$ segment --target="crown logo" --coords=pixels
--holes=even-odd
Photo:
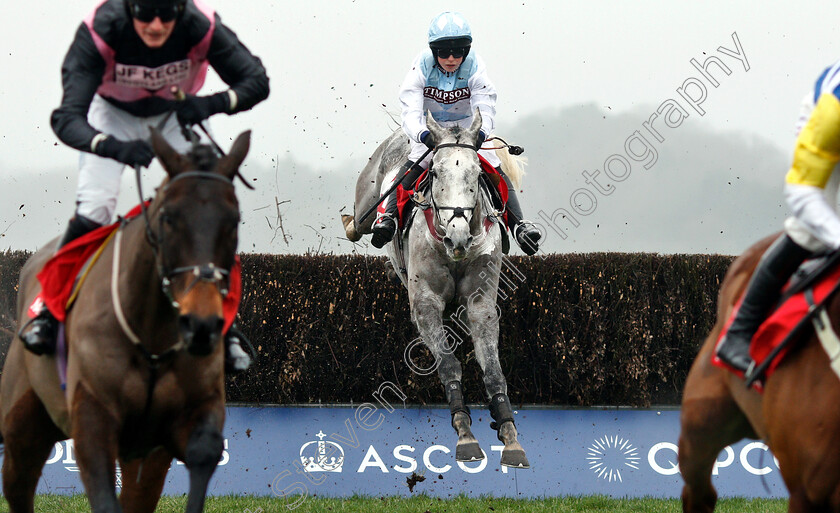
[[[327,436],[321,430],[316,436],[320,440],[313,440],[301,446],[300,451],[300,460],[305,472],[341,472],[344,461],[344,452],[342,447],[338,443],[322,440]]]

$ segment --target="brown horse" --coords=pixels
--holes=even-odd
[[[743,292],[763,253],[778,236],[774,235],[758,242],[733,262],[724,279],[719,294],[716,324],[703,345],[689,373],[683,395],[679,449],[679,465],[685,484],[682,494],[683,510],[691,513],[712,512],[718,498],[711,481],[713,467],[720,450],[744,438],[762,438],[778,460],[781,474],[790,494],[789,512],[840,512],[840,402],[840,381],[830,368],[828,358],[812,330],[805,330],[786,358],[766,381],[763,395],[746,388],[744,381],[727,371],[711,364],[711,355],[720,333],[736,302]],[[827,306],[836,331],[840,313],[840,296],[835,296]]]
[[[31,355],[17,338],[12,342],[0,382],[0,430],[4,439],[3,491],[12,513],[32,513],[35,489],[44,464],[55,442],[72,436],[80,472],[93,512],[154,512],[173,456],[184,462],[189,471],[190,486],[186,512],[202,512],[208,484],[223,451],[224,391],[223,297],[226,277],[235,262],[239,209],[232,180],[249,149],[250,132],[243,133],[235,140],[229,155],[218,159],[207,147],[197,146],[188,158],[177,154],[154,129],[151,143],[168,175],[148,209],[148,217],[139,216],[123,224],[90,271],[66,320],[68,355],[66,392],[61,390],[54,357]],[[27,322],[27,310],[40,288],[36,275],[52,253],[52,242],[26,262],[21,274],[18,303],[18,323]],[[115,491],[115,464],[118,459],[123,473],[123,488],[118,502]]]

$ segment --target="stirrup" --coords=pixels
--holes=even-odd
[[[246,336],[237,328],[231,327],[225,336],[225,369],[227,374],[232,375],[239,374],[247,371],[256,359],[256,350]]]
[[[754,380],[754,375],[757,367],[756,363],[753,359],[750,364],[744,372],[744,379],[746,383],[752,383]]]

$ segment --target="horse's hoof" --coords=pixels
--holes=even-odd
[[[355,242],[361,239],[362,235],[357,231],[355,224],[354,215],[344,214],[341,217],[342,221],[345,231],[347,237],[350,241]]]
[[[456,446],[456,462],[466,462],[479,461],[485,458],[484,454],[477,441],[473,439],[472,441],[467,441],[461,442],[460,440]]]
[[[524,450],[521,447],[517,448],[505,448],[502,453],[501,461],[501,465],[506,467],[522,469],[529,469],[530,465]]]

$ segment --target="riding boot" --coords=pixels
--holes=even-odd
[[[232,375],[238,374],[246,371],[251,365],[253,360],[251,355],[255,353],[253,346],[250,342],[238,328],[235,323],[228,331],[225,336],[225,369],[227,374]]]
[[[494,420],[490,425],[491,428],[497,431],[497,436],[500,441],[504,441],[501,436],[500,431],[501,426],[506,422],[514,422],[514,418],[512,408],[508,396],[504,393],[498,393],[493,396],[489,405],[489,409],[491,416]]]
[[[749,283],[740,307],[726,334],[717,347],[716,353],[717,357],[731,367],[746,373],[753,363],[749,354],[750,344],[753,336],[769,312],[779,300],[783,286],[800,265],[812,253],[797,244],[787,235],[783,235],[770,246],[762,257]]]
[[[385,212],[381,214],[378,214],[372,229],[372,238],[371,242],[374,247],[381,248],[387,243],[391,241],[396,233],[398,214],[398,202],[396,190],[387,197]],[[410,189],[423,171],[419,166],[413,165],[413,161],[407,161],[398,173],[402,177],[401,182],[404,188]]]
[[[517,243],[526,255],[532,255],[536,253],[539,247],[539,241],[541,238],[541,234],[537,228],[529,221],[524,220],[520,204],[514,187],[509,177],[502,171],[501,167],[497,167],[496,169],[506,182],[508,190],[508,198],[506,206],[508,214],[508,225],[512,227],[512,232]]]
[[[465,413],[469,419],[471,425],[471,418],[469,409],[464,402],[462,386],[460,381],[452,381],[446,385],[445,390],[452,418],[453,428],[457,429],[454,424],[455,416],[458,413]]]
[[[377,248],[382,248],[384,245],[392,240],[396,232],[397,224],[396,224],[398,204],[397,192],[393,191],[388,195],[384,213],[378,213],[372,229],[372,235],[371,244]]]
[[[55,350],[58,331],[58,321],[44,304],[43,305],[37,315],[24,325],[18,334],[23,342],[26,349],[38,355],[53,354]],[[57,245],[56,251],[72,241],[102,225],[77,213],[69,222],[67,228]]]

